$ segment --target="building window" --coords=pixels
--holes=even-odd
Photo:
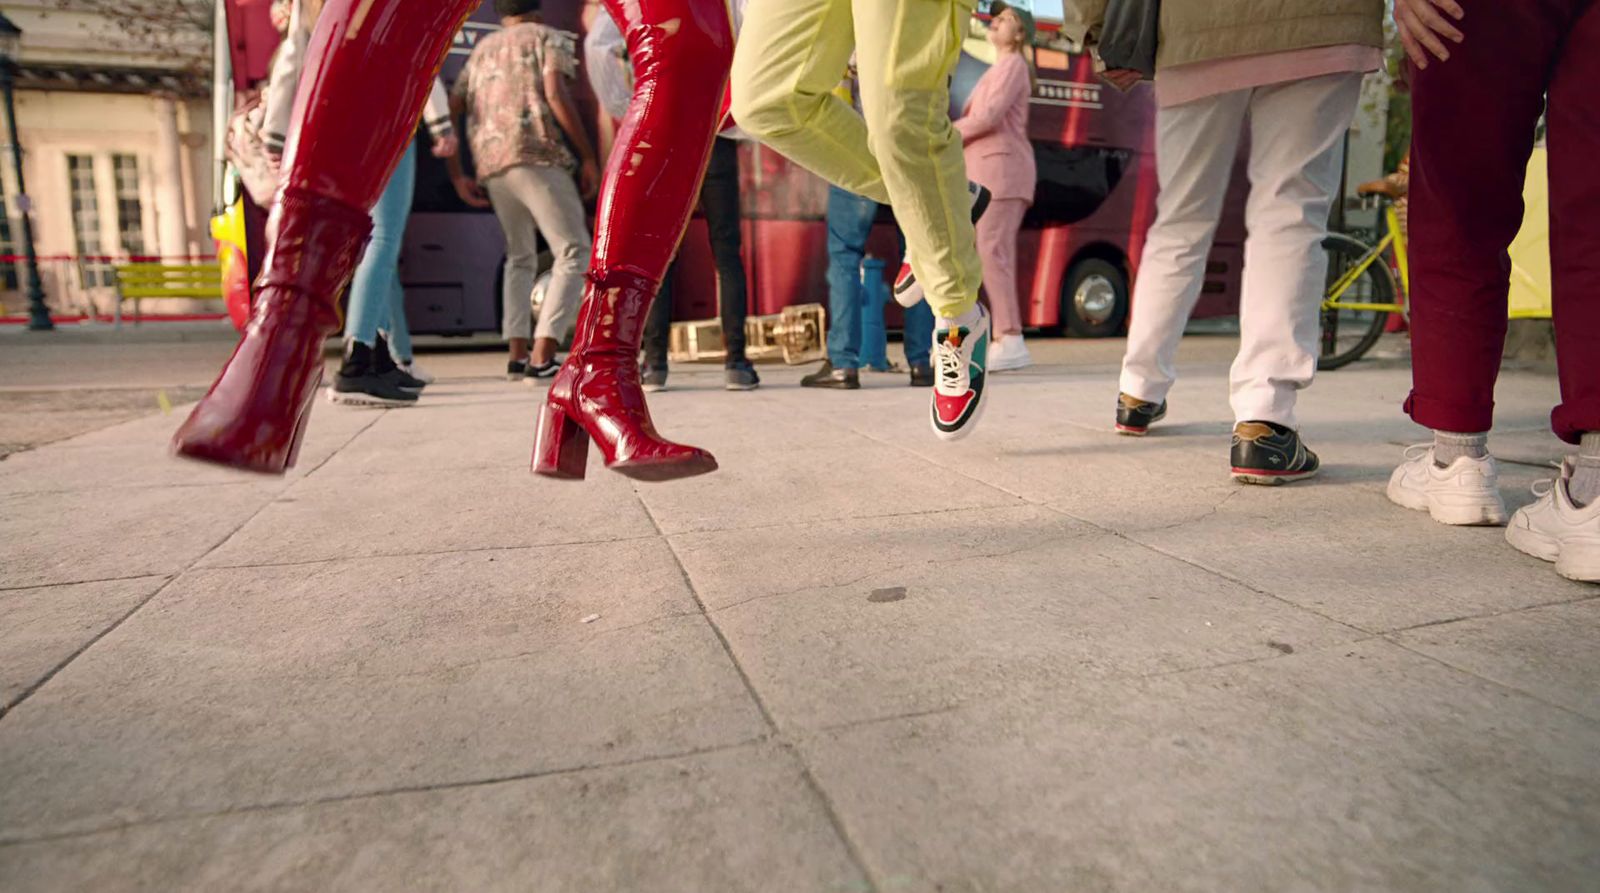
[[[68,155],[70,205],[77,253],[81,257],[98,257],[104,253],[100,238],[101,226],[93,157],[86,155]],[[84,287],[111,285],[112,281],[111,267],[104,262],[84,260],[80,264]]]
[[[122,253],[133,256],[148,255],[143,229],[142,207],[140,197],[140,183],[137,159],[135,155],[118,154],[113,156],[117,203],[117,221]]]

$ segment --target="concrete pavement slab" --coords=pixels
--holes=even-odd
[[[33,588],[0,590],[0,708],[7,707],[145,600],[170,578],[163,575],[131,579]]]
[[[1600,664],[1595,658],[1600,652],[1600,593],[1583,601],[1408,630],[1393,637],[1395,641],[1448,664],[1527,693],[1600,721]]]
[[[186,487],[161,487],[34,492],[0,497],[0,539],[6,559],[0,565],[0,587],[10,588],[177,573],[227,539],[272,499],[271,491],[244,483]]]
[[[1589,889],[1600,868],[1600,725],[1386,643],[1369,643],[1166,677],[1065,686],[1051,695],[992,702],[961,711],[870,724],[809,736],[800,744],[880,889],[915,890],[1221,891],[1248,890],[1560,891]]]
[[[269,507],[203,561],[205,566],[236,566],[314,561],[339,558],[632,539],[657,533],[627,479],[597,468],[586,483],[539,479],[523,467],[430,470],[418,466],[392,472],[355,474],[336,469],[309,477],[279,496]]]
[[[504,782],[239,813],[141,826],[82,837],[0,848],[0,873],[12,893],[55,891],[293,890],[588,891],[611,890],[850,893],[870,889],[787,750],[770,744],[692,756]]]
[[[617,763],[751,741],[768,729],[721,644],[698,612],[665,544],[657,538],[633,543],[351,561],[294,567],[197,570],[184,575],[0,722],[0,841],[218,811]]]
[[[991,699],[1010,693],[1114,676],[1156,674],[1346,644],[1363,633],[1233,584],[1116,536],[1084,528],[1038,507],[889,518],[673,538],[693,581],[705,580],[708,605],[741,665],[783,728],[837,725]],[[755,555],[758,535],[767,545],[763,562],[724,557]]]

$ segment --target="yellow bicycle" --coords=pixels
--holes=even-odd
[[[1393,202],[1405,197],[1406,187],[1387,178],[1360,185],[1358,192],[1366,201],[1383,203],[1386,231],[1375,245],[1347,233],[1330,233],[1323,244],[1328,256],[1328,286],[1321,308],[1322,328],[1318,370],[1335,370],[1364,356],[1386,331],[1391,314],[1407,314],[1405,301],[1408,278],[1408,260],[1405,233]]]

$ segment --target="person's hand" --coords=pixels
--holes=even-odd
[[[433,142],[432,151],[433,156],[439,158],[449,158],[455,156],[459,150],[459,139],[453,132],[437,139]]]
[[[1143,75],[1137,70],[1122,68],[1108,69],[1101,73],[1101,78],[1120,91],[1127,92],[1143,80]]]
[[[481,185],[469,176],[463,174],[452,178],[453,185],[457,194],[464,203],[474,208],[489,208],[491,205]]]
[[[585,159],[580,163],[579,172],[580,195],[586,200],[592,199],[599,193],[600,177],[597,162],[593,159]]]
[[[271,148],[264,148],[264,156],[269,169],[275,176],[281,176],[282,168],[282,155],[281,151],[275,151]]]
[[[1394,16],[1403,47],[1413,64],[1420,70],[1428,66],[1430,53],[1440,61],[1446,61],[1451,56],[1442,36],[1458,44],[1464,40],[1464,34],[1451,23],[1441,11],[1457,21],[1464,19],[1464,9],[1454,0],[1395,0]]]

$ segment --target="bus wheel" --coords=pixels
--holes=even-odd
[[[1128,315],[1129,301],[1128,285],[1125,273],[1115,264],[1100,258],[1088,258],[1075,263],[1067,276],[1061,297],[1061,315],[1070,333],[1080,337],[1111,337],[1120,333]]]

